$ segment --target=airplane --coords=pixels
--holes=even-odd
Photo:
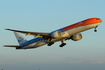
[[[26,49],[37,48],[47,44],[49,46],[53,45],[55,42],[61,41],[61,45],[60,43],[59,47],[62,47],[66,45],[66,43],[64,43],[64,41],[69,40],[77,41],[82,39],[82,35],[81,32],[94,28],[94,32],[97,32],[96,27],[97,29],[98,25],[100,25],[102,21],[102,19],[98,18],[90,18],[85,20],[84,20],[68,26],[64,27],[60,29],[58,29],[49,33],[37,32],[23,31],[20,30],[6,29],[7,30],[13,31],[18,41],[19,45],[4,45],[4,47],[15,47],[17,49]],[[30,39],[32,40],[27,40],[21,35],[18,33],[22,33],[22,34],[34,36],[36,38]]]

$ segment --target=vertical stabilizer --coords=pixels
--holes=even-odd
[[[23,43],[27,41],[24,37],[17,32],[14,32],[15,35],[17,39],[19,44],[21,45]]]

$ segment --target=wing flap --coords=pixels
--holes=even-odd
[[[23,46],[17,45],[4,45],[4,47],[21,47]]]
[[[4,30],[16,31],[14,32],[19,32],[26,35],[29,35],[37,37],[41,37],[49,35],[50,33],[37,32],[24,31],[16,30],[10,29],[6,29]]]

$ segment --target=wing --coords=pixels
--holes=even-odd
[[[26,35],[29,35],[37,37],[43,37],[49,35],[51,33],[48,33],[36,32],[24,31],[16,30],[10,29],[6,29],[4,30],[16,31],[14,32],[19,32]]]
[[[15,45],[4,45],[4,47],[21,47],[23,46]]]

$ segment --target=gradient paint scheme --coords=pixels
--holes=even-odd
[[[65,31],[68,30],[78,27],[88,25],[98,23],[102,22],[102,20],[98,18],[89,18],[91,19],[87,19],[83,21],[76,23],[66,27],[62,28],[61,30]]]
[[[92,28],[95,28],[103,21],[99,18],[89,18],[91,19],[87,19],[83,21],[73,24],[68,26],[54,31],[49,34],[56,32],[57,31],[61,31],[63,33],[64,31],[65,34],[58,38],[51,39],[53,40],[50,42],[55,42],[64,40],[70,37],[75,34],[77,34],[81,32]],[[16,47],[16,49],[25,49],[36,48],[44,45],[50,43],[46,40],[45,40],[41,37],[37,37],[35,38],[30,40],[19,45],[22,47]],[[77,28],[79,29],[74,29]],[[85,27],[84,28],[84,26],[85,26]],[[79,27],[81,28],[78,28]],[[73,29],[73,30],[72,31],[72,29]],[[65,35],[66,34],[68,35]]]
[[[74,24],[68,26],[54,31],[50,33],[52,33],[58,31],[64,32],[68,30],[73,29],[79,27],[93,24],[100,23],[103,21],[99,18],[89,18],[91,19],[87,19]],[[38,37],[33,39],[29,41],[28,41],[25,43],[21,44],[21,46],[31,45],[29,44],[43,40],[43,38]],[[56,39],[54,40],[53,38],[53,41],[60,41]],[[18,46],[17,49],[20,49]],[[36,48],[34,47],[29,47],[32,48]],[[47,43],[43,44],[44,45]],[[42,45],[41,44],[41,46],[42,46]]]

